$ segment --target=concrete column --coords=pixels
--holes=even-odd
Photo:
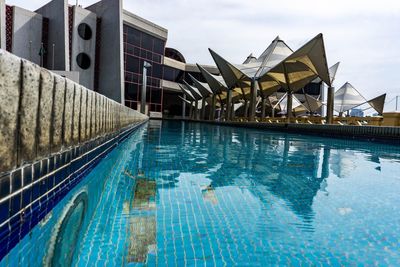
[[[191,101],[190,104],[189,115],[189,119],[193,119],[193,101]]]
[[[293,92],[289,90],[287,93],[287,122],[290,123],[290,121],[293,116],[292,112],[293,102]]]
[[[244,116],[242,117],[248,117],[249,104],[248,100],[245,99],[244,106]]]
[[[205,115],[206,105],[206,101],[204,97],[202,100],[202,102],[201,115],[200,120],[205,120]]]
[[[210,110],[210,114],[209,119],[212,121],[214,121],[215,117],[216,101],[216,96],[214,93],[212,96],[212,101]]]
[[[334,98],[334,87],[328,87],[327,105],[327,123],[329,124],[333,124],[333,116]]]
[[[221,106],[218,119],[221,120],[223,119],[225,112],[225,105],[221,100]]]
[[[266,108],[266,98],[263,98],[262,101],[262,108],[261,119],[264,119],[265,118]]]
[[[230,111],[230,120],[233,120],[235,117],[234,103],[232,101]]]
[[[182,105],[182,118],[185,118],[186,116],[186,102],[185,101],[181,101],[183,102]],[[186,96],[184,93],[183,97],[186,101]]]
[[[251,85],[251,89],[250,87],[251,92],[250,97],[250,106],[249,117],[249,121],[253,121],[255,120],[256,112],[256,104],[257,98],[258,82],[253,79],[252,78]]]
[[[195,120],[198,120],[198,112],[199,114],[198,109],[198,100],[195,101],[194,117]]]
[[[231,116],[230,115],[231,107],[230,109],[231,105],[232,95],[232,90],[230,89],[228,89],[227,94],[227,100],[225,116],[225,120],[228,121],[229,121]]]

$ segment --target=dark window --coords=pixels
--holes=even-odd
[[[134,54],[134,47],[130,45],[127,45],[126,48],[126,53],[132,55]]]
[[[125,96],[127,100],[137,100],[138,98],[138,91],[139,85],[134,83],[125,83]]]
[[[152,76],[159,79],[162,79],[162,65],[155,63],[153,63],[152,66]]]
[[[79,55],[78,53],[76,60],[79,67],[83,69],[88,69],[91,65],[91,60],[89,56],[85,53],[80,53]]]
[[[153,66],[147,69],[147,79],[146,98],[147,102],[150,106],[150,111],[161,111],[162,105],[161,100],[163,92],[162,88],[160,88],[163,75],[162,57],[164,53],[165,42],[153,36],[131,27],[127,25],[123,25],[124,37],[124,48],[125,74],[125,94],[126,100],[125,104],[131,108],[137,108],[137,104],[141,97],[143,73],[143,62],[147,61]],[[172,78],[175,79],[184,72],[172,69]]]
[[[153,58],[152,59],[154,62],[161,63],[161,55],[155,54],[153,54]]]
[[[127,56],[126,59],[126,69],[127,71],[137,73],[139,70],[139,60],[136,58],[131,56]]]
[[[153,39],[155,39],[151,36],[145,33],[142,33],[142,38],[141,47],[146,49],[149,50],[153,50]]]
[[[177,80],[176,79],[176,76],[175,69],[168,66],[164,66],[164,70],[163,77],[164,80],[173,81]]]
[[[319,95],[320,93],[320,87],[321,87],[320,83],[311,83],[307,84],[304,88],[304,92],[307,94],[314,95]]]
[[[132,82],[132,73],[126,72],[125,73],[125,82]]]
[[[161,103],[161,90],[156,88],[152,88],[151,95],[151,102],[154,103]]]
[[[133,28],[129,27],[128,26],[127,37],[127,42],[132,45],[140,46],[141,32]]]
[[[92,31],[89,25],[85,23],[80,23],[78,27],[78,33],[81,38],[85,40],[90,40],[92,37]]]
[[[156,53],[160,54],[164,54],[164,48],[165,42],[159,39],[155,38],[154,41],[154,47],[153,51]]]
[[[133,53],[134,55],[139,57],[140,55],[140,48],[134,47],[134,52]]]

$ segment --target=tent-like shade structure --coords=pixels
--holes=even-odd
[[[303,104],[308,111],[313,112],[313,113],[318,111],[322,106],[323,105],[321,101],[307,94],[304,95],[305,99],[305,100]]]
[[[233,64],[229,62],[209,48],[210,52],[226,83],[229,88],[233,88],[237,87],[241,88],[244,97],[248,94],[250,94],[251,81],[259,78],[287,57],[294,52],[277,36],[262,54],[257,59],[251,55],[247,58],[243,64]],[[280,87],[279,83],[274,82],[278,90]]]
[[[333,65],[328,69],[331,82],[332,85],[335,79],[338,68],[340,64],[340,62],[337,62],[337,63]],[[313,82],[319,83],[320,81],[321,83],[321,79],[318,76]]]
[[[186,97],[187,100],[191,102],[194,101],[196,101],[196,99],[191,92],[187,89],[186,85],[180,84],[178,84],[182,92]]]
[[[325,49],[322,34],[319,34],[304,45],[259,78],[259,82],[261,90],[265,90],[274,91],[273,87],[276,86],[273,82],[277,82],[282,87],[291,92],[295,92],[301,89],[306,85],[318,77],[329,86],[331,86],[331,79],[327,65]]]
[[[250,108],[249,119],[254,121],[256,105],[260,102],[256,95],[262,96],[262,116],[264,116],[267,97],[282,88],[291,94],[303,88],[318,77],[329,86],[331,86],[332,80],[327,66],[324,43],[322,33],[318,35],[294,52],[280,39],[276,38],[257,60],[251,55],[247,58],[244,64],[239,65],[230,63],[211,49],[209,49],[212,56],[226,84],[228,91],[228,98],[227,103],[230,104],[230,95],[231,91],[240,91],[243,99],[247,100],[247,95],[249,95],[250,103]],[[232,96],[232,102],[234,103],[241,98],[236,99]],[[291,106],[292,97],[287,105]],[[333,73],[337,70],[337,66],[333,69]],[[288,116],[291,117],[291,111]]]
[[[297,112],[300,113],[308,111],[308,110],[294,95],[290,95],[290,97],[292,97],[293,101],[292,99],[293,104],[292,107],[292,111],[294,111],[295,111],[295,113],[297,108]],[[279,101],[279,105],[281,112],[286,113],[287,113],[287,104],[289,95],[288,94],[284,94]]]
[[[206,98],[213,94],[213,93],[211,89],[207,83],[204,83],[199,81],[190,74],[189,75],[189,76],[193,82],[195,87],[196,87],[201,94],[203,98]]]
[[[186,90],[187,90],[192,94],[196,101],[201,100],[203,97],[199,90],[197,88],[190,85],[185,81],[184,82],[185,86],[186,84]]]
[[[368,104],[378,112],[378,114],[382,114],[384,109],[384,105],[386,97],[386,93],[384,94],[379,96],[368,101]]]
[[[335,92],[334,99],[334,108],[337,112],[342,113],[363,104],[367,102],[367,100],[348,82],[346,82],[342,87]]]

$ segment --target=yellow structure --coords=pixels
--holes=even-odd
[[[400,126],[400,112],[386,112],[388,113],[383,113],[383,126]]]

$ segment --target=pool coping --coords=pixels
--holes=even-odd
[[[351,139],[356,140],[390,144],[393,145],[400,145],[400,127],[380,126],[367,126],[345,125],[331,125],[292,123],[277,123],[255,122],[235,122],[215,121],[201,120],[165,118],[149,118],[152,120],[160,120],[183,121],[197,123],[201,123],[224,126],[248,128],[262,130],[268,130],[289,133],[310,135],[323,137],[345,139]]]

